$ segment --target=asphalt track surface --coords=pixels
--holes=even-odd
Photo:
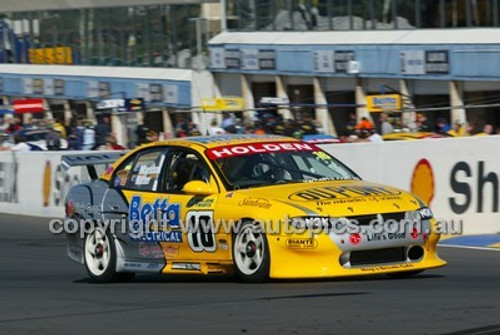
[[[235,282],[230,277],[164,276],[140,275],[130,283],[108,284],[95,284],[89,281],[83,267],[68,260],[65,254],[65,242],[63,236],[54,236],[48,233],[48,219],[0,215],[0,334],[169,334],[439,334],[500,334],[500,252],[450,248],[440,248],[440,255],[450,263],[447,267],[430,271],[410,279],[388,279],[383,276],[376,277],[313,281],[278,281],[262,284],[243,284]]]

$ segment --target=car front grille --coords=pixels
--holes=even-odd
[[[378,218],[378,214],[368,214],[370,215],[353,216],[347,217],[347,219],[352,220],[356,220],[357,224],[360,226],[369,226],[371,221],[373,220],[377,220]],[[405,219],[405,212],[397,212],[395,213],[389,213],[381,214],[382,218],[383,221],[392,220],[399,222]]]
[[[388,248],[367,250],[353,251],[350,252],[349,262],[351,266],[367,265],[372,264],[377,264],[390,263],[401,262],[406,260],[405,249],[404,247],[395,247],[393,248]]]

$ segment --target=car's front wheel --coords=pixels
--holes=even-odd
[[[249,221],[242,224],[233,238],[233,258],[237,277],[244,282],[261,282],[269,278],[270,258],[269,249],[266,236],[259,225]]]
[[[103,229],[96,227],[91,232],[86,235],[84,242],[84,258],[87,271],[91,278],[96,281],[102,283],[130,280],[134,275],[133,273],[116,273],[116,253],[115,240],[109,232],[105,232]]]

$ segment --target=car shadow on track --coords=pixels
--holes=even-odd
[[[181,275],[139,274],[138,274],[129,282],[120,284],[149,283],[202,283],[206,284],[211,283],[215,284],[220,283],[228,283],[252,285],[252,284],[240,282],[232,275],[191,275],[189,274]],[[396,281],[409,280],[426,280],[444,278],[444,275],[430,274],[422,274],[406,278],[391,278],[385,275],[378,274],[380,275],[369,275],[361,277],[357,276],[333,278],[312,278],[290,279],[272,279],[262,284],[270,285],[275,284],[311,283],[338,282],[338,283],[347,282],[351,283],[355,282],[380,281],[392,280]],[[85,284],[98,284],[88,277],[73,281],[74,283]]]

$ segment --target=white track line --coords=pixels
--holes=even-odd
[[[460,248],[465,249],[470,249],[488,251],[495,251],[499,252],[500,250],[500,248],[486,247],[467,246],[456,245],[442,244],[438,244],[438,247]]]

